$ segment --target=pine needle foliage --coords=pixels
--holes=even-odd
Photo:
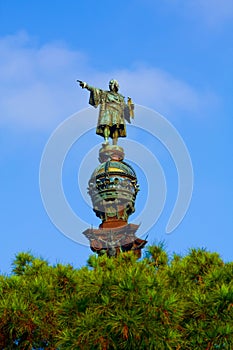
[[[0,349],[7,350],[16,349],[87,350],[118,350],[123,349],[148,350],[153,349],[164,350],[190,350],[233,349],[233,263],[224,263],[217,253],[211,253],[203,249],[191,249],[185,257],[174,254],[170,259],[162,244],[150,246],[145,257],[138,262],[132,253],[121,254],[116,258],[109,258],[104,255],[99,257],[91,255],[85,268],[76,269],[70,265],[58,264],[52,267],[44,260],[27,253],[21,253],[16,256],[10,276],[0,276]]]

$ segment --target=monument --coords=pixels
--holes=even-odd
[[[132,118],[134,118],[134,104],[129,96],[126,104],[124,96],[119,93],[119,83],[113,78],[109,83],[109,90],[104,90],[90,86],[85,82],[78,80],[80,86],[90,92],[89,104],[96,108],[99,106],[99,115],[96,129],[96,133],[104,138],[104,142],[99,151],[99,157],[100,165],[96,168],[92,174],[88,184],[88,192],[91,198],[95,215],[101,219],[101,223],[98,229],[89,228],[82,233],[90,240],[90,246],[93,251],[99,254],[107,253],[109,257],[116,256],[121,252],[133,251],[139,258],[141,255],[141,250],[148,241],[138,238],[135,234],[139,226],[137,225],[128,223],[128,218],[135,210],[135,201],[139,188],[135,171],[131,166],[124,161],[124,149],[117,144],[119,137],[126,137],[126,121],[130,123]],[[109,143],[109,138],[112,138],[112,144]]]

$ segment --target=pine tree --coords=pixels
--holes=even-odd
[[[203,249],[193,249],[184,257],[174,254],[170,260],[162,244],[149,247],[146,256],[138,262],[132,253],[121,254],[116,258],[90,256],[87,266],[77,269],[69,265],[61,265],[51,266],[44,260],[33,256],[29,253],[21,253],[16,256],[11,276],[0,276],[0,349],[80,349],[101,350],[122,349],[162,349],[201,349],[233,349],[233,263],[224,263],[217,253],[210,253]]]

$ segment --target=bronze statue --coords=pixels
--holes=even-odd
[[[109,81],[109,89],[108,91],[93,87],[82,81],[78,80],[80,86],[90,91],[89,103],[96,108],[100,105],[98,121],[96,132],[100,136],[104,137],[105,141],[99,151],[99,157],[100,165],[94,170],[88,183],[88,192],[91,198],[93,211],[101,219],[101,223],[98,229],[89,228],[83,232],[90,242],[90,246],[93,251],[100,255],[106,252],[108,257],[116,257],[121,253],[131,251],[140,259],[141,254],[141,250],[148,241],[137,238],[135,233],[140,225],[128,224],[128,218],[135,210],[135,201],[139,188],[135,171],[132,167],[124,161],[124,149],[117,144],[118,138],[126,136],[126,119],[130,124],[130,118],[134,116],[134,106],[130,98],[125,103],[125,98],[118,92],[119,88],[119,83],[113,79]],[[112,145],[109,144],[109,137],[112,138]]]
[[[134,116],[134,105],[129,97],[126,105],[124,97],[118,92],[119,88],[118,82],[113,78],[109,83],[109,89],[108,91],[93,87],[82,81],[78,80],[77,81],[82,88],[85,88],[90,91],[90,95],[89,104],[97,108],[99,104],[100,106],[98,121],[96,130],[96,134],[97,134],[105,138],[105,144],[110,143],[108,142],[109,136],[113,141],[113,145],[117,145],[118,137],[126,137],[126,128],[125,119],[130,123],[130,118]]]

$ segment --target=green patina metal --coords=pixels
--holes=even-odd
[[[135,202],[136,196],[139,190],[136,174],[132,167],[125,162],[109,160],[104,162],[97,167],[90,178],[88,188],[88,192],[91,197],[93,205],[93,209],[97,216],[101,218],[102,221],[106,221],[110,217],[116,216],[119,219],[126,221],[131,214],[135,211]]]
[[[129,164],[124,161],[124,152],[123,148],[117,145],[118,137],[126,137],[126,126],[125,119],[130,123],[130,118],[134,118],[134,105],[129,97],[126,105],[123,95],[118,93],[119,85],[116,80],[110,80],[109,85],[109,91],[89,86],[86,82],[78,81],[80,86],[90,91],[90,96],[89,103],[95,107],[100,107],[96,133],[106,139],[99,151],[99,157],[100,165],[94,170],[88,183],[88,192],[91,198],[94,212],[102,221],[98,229],[88,229],[82,233],[89,239],[90,243],[91,249],[99,254],[104,250],[110,256],[116,256],[119,252],[133,250],[140,258],[141,250],[147,242],[136,237],[135,235],[138,225],[128,224],[128,219],[131,214],[135,212],[135,202],[139,187],[136,174],[133,168]],[[113,144],[110,146],[108,141],[109,137],[113,139]]]
[[[89,104],[96,108],[96,107],[100,106],[99,113],[98,121],[96,130],[96,134],[97,134],[105,138],[106,145],[108,142],[109,137],[113,139],[113,144],[116,145],[119,137],[126,137],[126,126],[125,119],[130,123],[130,118],[134,118],[134,105],[130,97],[126,103],[123,95],[118,92],[119,88],[118,82],[113,78],[109,83],[109,90],[103,90],[99,88],[93,87],[84,82],[78,80],[81,87],[86,89],[90,91]]]

